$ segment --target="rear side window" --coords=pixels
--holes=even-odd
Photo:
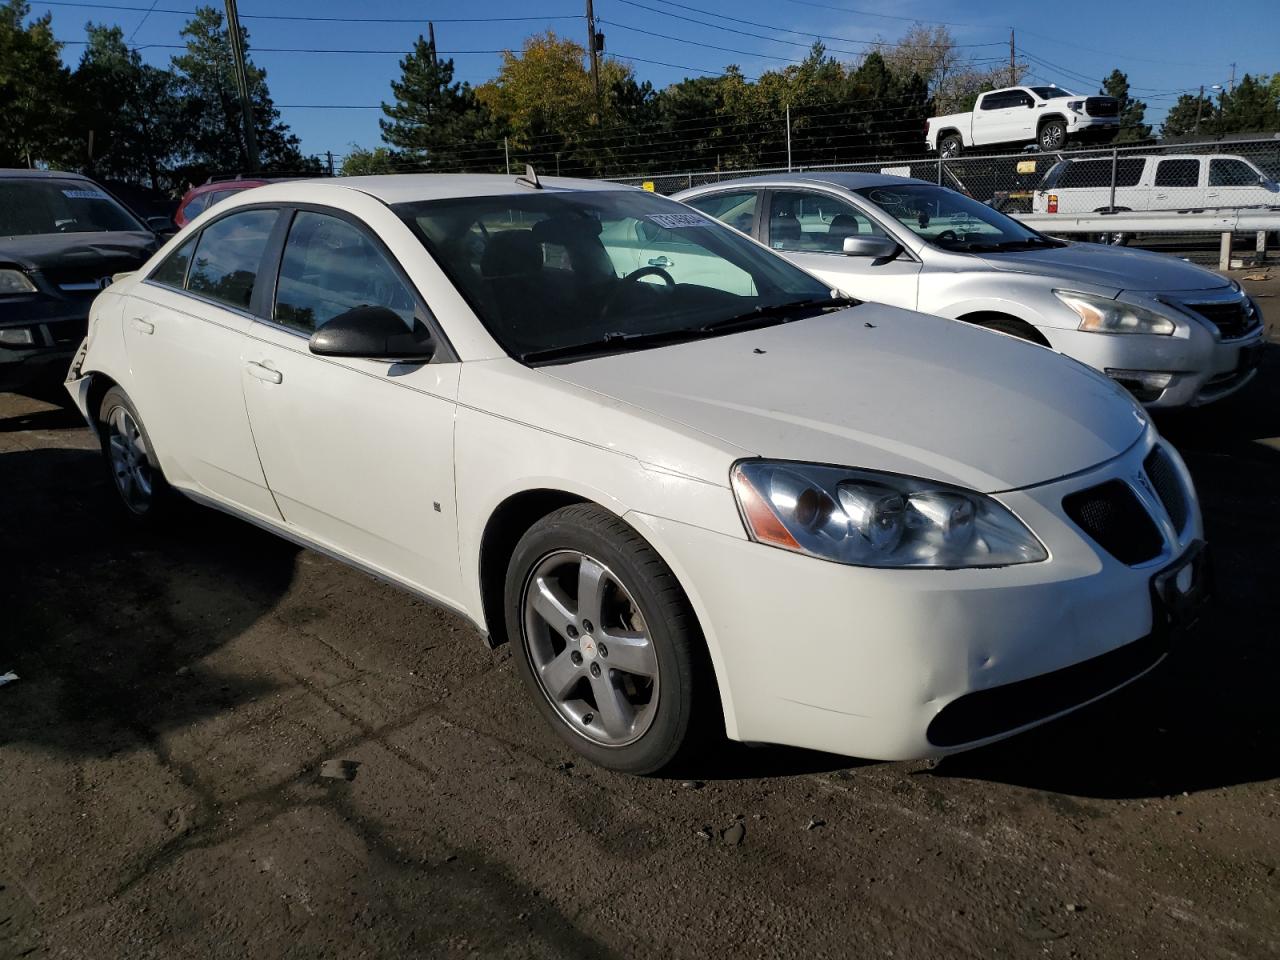
[[[207,207],[209,194],[204,193],[193,196],[184,209],[184,215],[188,220],[193,219],[201,213]]]
[[[258,269],[272,228],[279,213],[275,210],[256,209],[234,213],[209,225],[201,232],[189,272],[186,290],[242,310],[247,310],[251,302]]]
[[[1058,189],[1110,187],[1112,172],[1111,159],[1070,162],[1060,176],[1056,185]],[[1116,187],[1128,187],[1136,185],[1140,180],[1145,164],[1145,158],[1122,158],[1116,164]]]
[[[1171,159],[1159,161],[1154,182],[1156,186],[1177,187],[1194,187],[1198,185],[1200,165],[1200,161],[1196,159]]]
[[[1208,186],[1257,186],[1259,181],[1259,174],[1243,161],[1236,159],[1214,159],[1210,160]]]
[[[191,256],[196,244],[197,238],[192,237],[180,247],[167,256],[158,268],[150,275],[149,279],[154,282],[177,289],[183,289]]]
[[[757,195],[753,190],[743,192],[721,193],[690,200],[689,205],[747,234],[751,234],[755,226],[755,214]]]
[[[274,320],[309,334],[338,315],[360,306],[379,306],[389,308],[403,319],[408,330],[413,327],[415,301],[408,288],[381,252],[361,230],[340,218],[302,210],[294,218],[285,247],[278,280]]]

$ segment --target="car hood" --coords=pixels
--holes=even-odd
[[[1065,247],[1021,252],[982,255],[982,261],[996,271],[1038,275],[1060,281],[1068,287],[1090,284],[1119,292],[1123,290],[1158,293],[1210,290],[1228,286],[1228,281],[1216,273],[1167,255],[1132,249],[1085,243],[1072,243]]]
[[[156,236],[148,231],[131,232],[62,233],[0,237],[0,263],[15,264],[27,270],[88,266],[103,263],[141,265],[157,248],[159,242]]]
[[[958,322],[880,305],[864,304],[838,313],[700,341],[540,368],[546,374],[675,421],[737,447],[748,455],[876,469],[955,483],[986,492],[1018,488],[1055,479],[1113,458],[1133,444],[1146,426],[1146,417],[1119,387],[1087,367],[1038,346]]]

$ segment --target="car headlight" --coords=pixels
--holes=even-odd
[[[1084,105],[1084,101],[1080,100],[1076,100],[1067,102],[1067,107],[1074,112],[1080,112]]]
[[[1175,332],[1175,324],[1170,318],[1142,307],[1088,294],[1064,290],[1053,290],[1056,297],[1080,317],[1079,330],[1091,332],[1125,334],[1129,333],[1144,334],[1171,335]]]
[[[946,484],[866,470],[763,460],[745,460],[733,466],[732,485],[749,534],[757,542],[844,564],[875,567],[938,568],[993,567],[1041,561],[1049,556],[1041,543],[1011,511],[987,495]]]
[[[0,269],[0,295],[11,295],[35,292],[37,288],[24,273],[15,269]]]

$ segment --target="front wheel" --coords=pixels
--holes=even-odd
[[[633,528],[595,505],[579,504],[557,510],[534,525],[519,542],[509,564],[505,594],[508,635],[518,649],[513,652],[517,667],[540,712],[563,740],[597,765],[632,774],[655,773],[689,750],[710,725],[695,720],[716,702],[701,635],[686,598],[670,569]]]
[[[1067,131],[1065,123],[1060,120],[1050,120],[1041,127],[1038,136],[1038,142],[1041,150],[1047,152],[1061,150],[1067,143]]]

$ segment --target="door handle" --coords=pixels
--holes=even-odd
[[[142,318],[136,317],[132,319],[132,326],[140,333],[148,335],[153,334],[155,328],[153,323]]]
[[[270,368],[260,363],[250,361],[247,364],[247,371],[251,376],[269,383],[280,384],[283,378],[281,372]]]
[[[666,268],[674,266],[674,261],[665,255],[662,255],[648,260],[648,265],[651,266],[661,268]]]

